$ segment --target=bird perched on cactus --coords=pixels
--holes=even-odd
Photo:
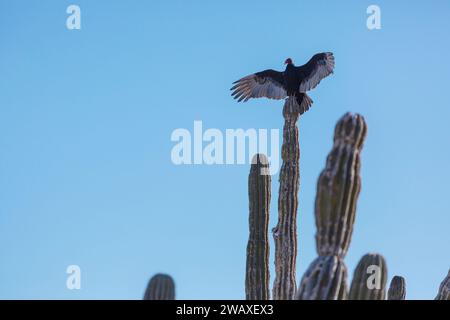
[[[252,98],[258,98],[263,97],[280,100],[289,97],[295,97],[295,99],[289,99],[296,104],[296,108],[301,115],[310,108],[313,102],[306,92],[312,90],[319,84],[321,80],[333,73],[335,62],[333,53],[329,52],[315,54],[306,64],[299,66],[295,66],[291,58],[285,60],[286,67],[285,71],[281,72],[270,69],[255,73],[242,78],[234,82],[234,86],[231,88],[232,92],[232,96],[240,102],[245,102]]]

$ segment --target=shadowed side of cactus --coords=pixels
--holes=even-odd
[[[293,107],[295,104],[290,99],[296,99],[291,97],[286,100],[283,110],[283,115],[285,120],[283,130],[282,158],[283,162],[281,168],[279,176],[280,185],[279,187],[278,210],[278,222],[276,226],[273,230],[273,236],[275,244],[275,278],[273,288],[273,300],[290,300],[294,298],[296,290],[296,279],[295,275],[296,271],[297,243],[297,215],[299,183],[299,162],[300,154],[298,129],[296,124],[299,117],[299,110]]]
[[[367,127],[364,118],[358,114],[347,113],[340,119],[335,128],[334,143],[332,150],[328,155],[325,169],[321,173],[318,180],[315,207],[316,224],[317,228],[316,238],[317,248],[319,255],[337,255],[343,259],[348,250],[352,234],[356,211],[356,204],[361,187],[360,168],[360,154],[367,131]]]
[[[150,280],[146,289],[143,300],[175,300],[175,285],[174,281],[171,276],[164,274],[155,274]]]
[[[391,281],[390,286],[388,292],[388,300],[405,300],[406,294],[406,287],[405,280],[403,277],[399,276],[394,276]]]
[[[387,266],[384,257],[379,254],[370,254],[370,253],[363,256],[355,269],[350,289],[349,298],[351,300],[385,300],[385,290],[387,278]]]
[[[347,270],[343,261],[338,256],[320,256],[314,260],[307,270],[301,281],[296,298],[300,300],[346,300],[348,291],[346,282],[347,276]]]
[[[249,195],[249,238],[247,248],[246,277],[245,288],[247,300],[270,300],[270,286],[269,281],[270,277],[269,266],[269,247],[268,234],[269,212],[271,196],[271,177],[269,173],[269,167],[267,158],[263,154],[258,154],[253,158],[248,181]]]
[[[435,300],[450,300],[450,269],[446,277],[441,283],[439,289],[438,295],[436,296]]]

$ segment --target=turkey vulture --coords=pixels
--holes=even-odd
[[[255,73],[242,78],[234,82],[234,86],[231,88],[232,92],[232,96],[240,102],[245,102],[252,98],[266,97],[266,98],[279,100],[288,97],[293,97],[300,114],[308,111],[313,102],[306,92],[316,87],[322,79],[333,73],[335,62],[333,53],[329,52],[315,54],[306,64],[296,67],[290,58],[286,59],[285,64],[287,65],[285,71],[281,72],[270,69]]]

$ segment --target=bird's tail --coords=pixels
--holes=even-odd
[[[298,93],[294,96],[290,96],[288,99],[287,103],[289,103],[292,110],[295,110],[301,115],[307,111],[309,110],[313,103],[313,100],[305,93]]]

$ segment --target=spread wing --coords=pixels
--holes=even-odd
[[[299,92],[305,92],[315,88],[319,84],[321,80],[333,73],[335,62],[333,54],[334,53],[328,52],[324,53],[320,53],[315,55],[303,66],[297,67],[297,71],[299,72],[300,81]]]
[[[269,69],[245,77],[238,80],[233,83],[235,85],[229,90],[233,91],[231,95],[240,102],[242,101],[246,102],[251,98],[256,98],[265,97],[271,99],[276,99],[278,100],[283,99],[288,95],[284,87],[284,79],[283,72],[279,72],[274,70]]]

